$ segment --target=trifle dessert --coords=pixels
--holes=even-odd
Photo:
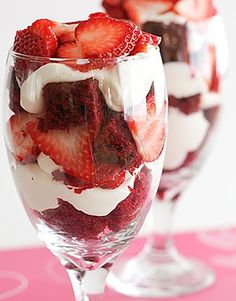
[[[61,260],[68,270],[75,271],[80,279],[86,270],[111,267],[109,261],[136,235],[142,224],[156,192],[163,164],[167,114],[164,73],[158,46],[161,38],[144,32],[131,22],[114,19],[103,13],[95,13],[90,15],[88,20],[66,23],[61,23],[45,19],[37,20],[25,29],[17,31],[10,56],[5,109],[7,119],[6,140],[11,167],[17,188],[26,210],[40,237]]]
[[[198,165],[205,146],[215,125],[222,101],[222,78],[224,74],[226,65],[225,54],[225,39],[221,21],[213,4],[212,0],[124,0],[118,1],[104,0],[103,5],[107,12],[114,17],[128,19],[139,25],[143,30],[162,37],[162,42],[160,46],[166,76],[169,101],[169,123],[167,151],[164,166],[164,171],[158,193],[158,198],[162,200],[167,189],[176,188],[179,184],[179,177],[176,177],[176,173],[182,178],[188,177],[187,168],[191,175],[194,167]]]
[[[210,285],[214,279],[213,273],[203,266],[195,262],[190,262],[179,256],[170,237],[170,225],[174,204],[202,163],[208,151],[217,124],[222,102],[223,82],[223,77],[226,67],[226,45],[223,25],[212,0],[103,0],[102,5],[110,15],[123,19],[128,19],[139,26],[145,31],[162,36],[162,42],[160,46],[166,78],[169,103],[169,120],[167,150],[164,165],[164,169],[155,202],[153,204],[153,228],[147,244],[139,257],[127,266],[123,263],[116,272],[116,280],[119,279],[115,285],[118,289],[131,295],[162,297],[175,296],[195,291]]]

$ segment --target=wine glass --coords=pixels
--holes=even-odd
[[[121,1],[109,1],[103,0],[103,4],[106,10],[113,16],[130,19],[141,27],[145,31],[162,36],[161,50],[167,83],[167,89],[169,100],[169,124],[167,150],[162,177],[152,210],[153,216],[153,228],[141,253],[133,259],[128,258],[117,262],[109,279],[110,285],[120,292],[133,296],[170,297],[193,293],[209,286],[214,282],[215,277],[213,271],[202,263],[194,259],[186,258],[180,255],[171,237],[171,226],[174,208],[183,191],[204,162],[214,138],[219,115],[222,105],[223,78],[225,73],[227,62],[226,40],[222,20],[210,0],[144,1],[127,0]]]
[[[10,49],[7,62],[5,91],[3,107],[6,145],[11,169],[19,196],[29,217],[39,236],[53,254],[57,256],[69,275],[76,300],[97,300],[103,293],[106,276],[116,257],[137,234],[151,205],[151,201],[156,193],[164,159],[164,148],[166,132],[167,110],[164,73],[159,48],[153,46],[152,51],[132,56],[104,59],[66,59],[38,57],[20,54]]]

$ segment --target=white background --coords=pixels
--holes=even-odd
[[[182,231],[196,229],[205,229],[217,227],[225,227],[231,225],[236,225],[236,120],[236,97],[234,92],[234,88],[236,84],[236,49],[235,34],[236,22],[235,18],[236,4],[236,0],[218,0],[220,9],[225,21],[228,38],[230,57],[230,61],[228,77],[229,79],[228,94],[226,98],[224,112],[218,136],[211,153],[208,159],[198,175],[193,180],[191,184],[185,192],[177,207],[174,226],[174,231]],[[60,21],[76,20],[81,18],[85,18],[90,12],[98,10],[100,1],[92,0],[49,1],[45,0],[38,1],[26,0],[17,1],[9,0],[4,2],[4,7],[0,7],[0,83],[1,95],[3,92],[3,82],[5,62],[8,48],[11,46],[16,29],[21,29],[32,23],[36,18],[48,18]],[[8,166],[3,141],[2,128],[0,134],[0,248],[5,248],[34,245],[39,243],[35,233],[24,212],[15,190]]]

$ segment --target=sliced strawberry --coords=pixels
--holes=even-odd
[[[23,30],[17,31],[14,42],[13,50],[18,53],[32,56],[45,57],[53,57],[57,48],[57,39],[54,33],[51,29],[49,21],[45,19],[41,19],[36,21],[30,26]],[[15,69],[18,80],[22,82],[26,79],[31,72],[37,69],[46,62],[42,61],[19,59],[18,57],[15,61]]]
[[[71,59],[75,59],[79,58],[80,54],[77,44],[74,42],[69,42],[61,45],[57,50],[56,57],[63,58]]]
[[[212,0],[190,0],[186,1],[180,1],[176,4],[174,9],[177,14],[184,16],[190,20],[195,21],[207,19],[215,15],[216,14],[216,10],[213,4]]]
[[[17,31],[15,38],[13,49],[16,52],[28,55],[44,57],[51,57],[54,55],[57,48],[57,39],[55,34],[52,30],[50,26],[50,21],[45,19],[41,19],[35,21],[32,25],[23,30]]]
[[[41,38],[45,44],[48,51],[50,57],[53,57],[57,48],[58,45],[56,36],[54,32],[52,30],[50,25],[50,21],[46,19],[41,19],[37,20],[31,25],[29,29],[31,33]]]
[[[75,28],[78,26],[79,22],[79,21],[72,22],[68,23],[62,23],[50,20],[50,25],[53,31],[57,37],[59,44],[67,43],[68,42],[74,42],[75,40]]]
[[[68,61],[62,63],[65,63],[72,68],[73,68],[82,72],[86,72],[97,69],[101,69],[105,67],[112,66],[117,62],[115,58],[104,59],[92,60],[83,64],[77,64],[74,62],[70,60],[73,59],[78,59],[80,55],[80,53],[77,44],[73,42],[69,43],[65,43],[60,46],[57,51],[56,56],[56,57],[61,58],[68,59]]]
[[[124,56],[130,54],[134,47],[141,34],[141,30],[136,26],[130,22],[117,20],[109,17],[104,17],[100,18],[94,18],[83,22],[78,25],[75,31],[76,40],[78,45],[80,55],[78,56],[81,58],[104,58]]]
[[[167,12],[168,11],[172,10],[175,4],[175,3],[180,0],[148,0],[150,1],[144,0],[125,0],[123,4],[123,6],[127,13],[130,20],[131,20],[136,24],[142,24],[143,22],[142,16],[150,14],[150,11],[153,15],[154,13],[158,14],[162,14]]]
[[[109,15],[105,13],[101,12],[95,12],[97,13],[93,13],[89,15],[89,19],[101,18],[105,18],[109,17]]]
[[[49,57],[49,52],[46,45],[42,38],[32,33],[29,28],[19,31],[17,31],[15,38],[13,49],[15,52],[28,55],[34,56],[45,57]]]
[[[85,127],[74,127],[67,130],[50,130],[46,132],[40,131],[39,126],[39,119],[37,119],[27,124],[27,128],[28,132],[33,140],[38,146],[43,153],[47,155],[58,165],[63,166],[64,171],[73,176],[86,181],[90,182],[93,178],[95,170],[94,169],[92,150],[91,146],[89,133]]]
[[[139,117],[138,119],[131,119],[128,121],[128,125],[135,141],[138,151],[140,155],[144,161],[149,162],[156,160],[159,156],[163,148],[164,141],[165,135],[165,127],[164,123],[166,110],[165,105],[160,115],[157,114],[156,109],[155,97],[152,93],[147,100],[146,116]]]
[[[160,43],[161,39],[161,38],[155,35],[149,33],[143,32],[143,33],[137,42],[136,46],[134,48],[130,54],[130,55],[134,55],[141,52],[147,52],[148,50],[148,45],[151,45],[156,46]]]
[[[106,11],[109,15],[110,16],[119,19],[128,19],[127,13],[126,12],[123,6],[123,4],[125,0],[103,0],[102,2],[102,6],[104,7]]]
[[[28,122],[30,122],[34,116],[25,112],[20,112],[15,115],[11,116],[10,120],[9,121],[11,132],[11,138],[12,142],[13,150],[16,160],[23,163],[27,163],[34,162],[40,152],[38,147],[35,144],[28,133],[26,127]]]

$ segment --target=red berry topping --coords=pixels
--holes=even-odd
[[[84,58],[102,58],[117,57],[122,56],[129,55],[135,46],[137,41],[141,34],[141,30],[136,26],[130,22],[117,20],[109,17],[104,17],[100,18],[93,18],[83,22],[78,25],[75,31],[76,41],[78,46],[79,52],[79,57]]]
[[[128,121],[128,125],[135,141],[137,146],[138,151],[141,157],[144,161],[149,162],[156,160],[159,156],[163,148],[163,144],[165,133],[165,127],[163,123],[164,116],[166,112],[166,107],[162,108],[161,116],[157,114],[156,107],[155,96],[151,91],[147,97],[146,111],[146,115],[138,118],[139,119],[131,119]]]
[[[180,15],[184,16],[190,20],[195,21],[202,20],[210,18],[216,14],[216,10],[213,4],[212,0],[190,0],[186,1],[178,1],[174,9],[176,13],[180,14]]]
[[[79,126],[70,128],[66,130],[49,130],[46,132],[41,132],[39,125],[39,118],[27,124],[27,130],[33,140],[43,153],[47,155],[58,165],[62,166],[65,172],[69,174],[82,180],[90,182],[93,179],[95,171],[94,166],[91,143],[89,133],[86,127],[81,127]]]
[[[27,128],[27,123],[31,121],[33,117],[32,116],[32,115],[25,112],[19,112],[15,115],[11,116],[10,120],[11,138],[13,150],[13,152],[17,161],[24,163],[30,163],[35,161],[37,157],[40,152],[38,147],[35,144],[28,133]]]

